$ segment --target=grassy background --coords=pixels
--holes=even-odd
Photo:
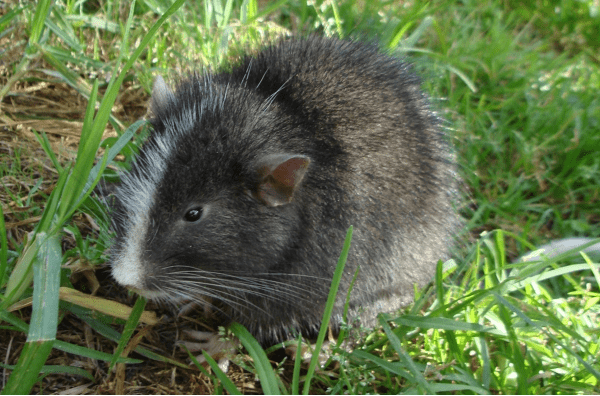
[[[4,2],[0,9],[0,171],[3,220],[0,224],[0,356],[4,356],[3,391],[50,392],[78,387],[79,392],[227,392],[294,391],[313,373],[309,367],[297,372],[281,355],[271,354],[278,376],[271,376],[266,361],[254,354],[254,363],[242,355],[225,378],[206,377],[186,367],[185,356],[165,348],[163,338],[174,340],[175,336],[141,314],[145,303],[138,300],[132,315],[123,307],[89,297],[90,292],[116,302],[131,302],[131,298],[109,284],[101,269],[107,247],[101,207],[88,194],[100,174],[112,181],[123,162],[112,161],[119,151],[129,160],[138,125],[126,129],[143,115],[155,75],[173,76],[190,69],[222,67],[244,52],[282,35],[314,33],[377,38],[384,46],[412,59],[456,146],[465,197],[459,209],[466,220],[466,238],[462,238],[455,259],[439,269],[433,289],[417,296],[417,303],[382,329],[355,337],[361,340],[353,352],[334,348],[332,366],[314,375],[309,392],[354,393],[444,392],[467,393],[600,393],[598,314],[600,297],[598,266],[583,256],[570,261],[559,258],[529,265],[509,264],[516,256],[551,238],[571,236],[600,237],[600,5],[594,0],[461,2],[438,0],[426,4],[396,1],[282,2],[224,1],[189,2],[168,16],[170,3],[158,1],[121,2]],[[155,24],[165,14],[164,25]],[[253,378],[259,372],[260,386]]]

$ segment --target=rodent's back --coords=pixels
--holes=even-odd
[[[335,227],[327,249],[335,255],[340,249],[346,227],[352,224],[355,229],[349,268],[344,281],[349,282],[357,263],[361,266],[355,301],[374,300],[385,311],[396,309],[410,301],[413,283],[424,284],[430,280],[437,260],[446,258],[459,223],[455,207],[457,178],[452,150],[440,127],[438,119],[429,107],[428,99],[420,89],[420,80],[410,70],[410,66],[399,59],[383,53],[373,44],[313,37],[309,40],[299,40],[272,47],[245,61],[232,72],[238,78],[245,76],[249,86],[258,86],[257,90],[267,95],[284,87],[278,95],[278,102],[315,127],[302,129],[315,152],[307,153],[313,160],[305,185],[311,193],[304,205],[319,214],[308,229],[312,231],[309,241],[323,244],[318,237],[334,223]],[[367,312],[362,319],[371,325],[375,315]],[[388,294],[393,300],[385,303]],[[336,175],[329,179],[322,175]],[[331,274],[331,261],[327,265]]]
[[[437,260],[447,258],[452,236],[459,224],[455,208],[457,180],[452,151],[409,66],[396,58],[382,53],[375,45],[316,37],[281,42],[247,58],[228,72],[185,80],[174,94],[162,87],[154,91],[154,131],[119,195],[122,206],[116,209],[117,235],[113,257],[134,256],[113,261],[115,277],[122,283],[137,288],[192,297],[205,294],[230,318],[246,325],[258,338],[278,340],[294,328],[310,331],[318,327],[333,272],[348,226],[354,225],[354,237],[333,320],[338,325],[346,291],[358,264],[361,270],[351,298],[351,314],[358,314],[359,306],[366,308],[360,315],[365,325],[372,325],[377,312],[391,312],[410,301],[414,283],[423,284],[431,279]],[[290,164],[299,177],[282,199],[260,198],[265,182],[261,177],[264,163]],[[152,158],[164,156],[163,174],[147,182],[152,185],[147,218],[132,222],[127,214],[133,210],[127,199],[137,190],[132,185],[145,183],[143,174],[151,173]],[[192,202],[202,208],[202,217],[195,228],[179,219]],[[191,272],[203,278],[203,284],[189,282],[189,291],[179,284]],[[143,268],[137,278],[119,275],[135,267]],[[157,236],[167,255],[156,252]],[[145,229],[143,235],[131,233],[131,228]],[[168,281],[167,272],[172,280],[168,288],[157,284]],[[161,152],[161,145],[171,145],[167,153]]]

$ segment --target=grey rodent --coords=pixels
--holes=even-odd
[[[112,273],[119,283],[152,298],[208,302],[224,320],[241,322],[263,343],[283,340],[295,329],[309,335],[319,328],[332,277],[348,226],[354,225],[352,245],[331,322],[339,327],[346,293],[358,264],[361,268],[350,300],[350,315],[358,315],[365,326],[374,326],[377,313],[394,311],[412,300],[414,284],[423,285],[431,280],[438,259],[446,259],[460,223],[455,207],[457,196],[457,177],[453,150],[408,64],[382,51],[374,44],[313,36],[309,38],[284,40],[242,60],[228,71],[187,77],[173,93],[159,77],[153,91],[153,130],[117,191],[112,216],[116,237],[111,251]]]

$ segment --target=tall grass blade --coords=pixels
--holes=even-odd
[[[272,367],[264,351],[258,342],[248,331],[245,327],[238,323],[233,323],[228,327],[240,341],[253,359],[257,375],[260,381],[261,387],[265,395],[281,394],[282,390],[279,387],[279,383]]]
[[[427,15],[423,20],[417,27],[415,30],[402,44],[403,47],[413,48],[424,33],[433,23],[434,21],[433,17]]]
[[[478,348],[480,352],[481,359],[483,363],[481,368],[482,372],[481,377],[482,382],[482,386],[486,389],[490,389],[491,377],[491,370],[492,366],[490,358],[489,349],[485,337],[481,336],[474,339],[474,341]]]
[[[517,387],[516,394],[527,394],[527,371],[525,367],[523,354],[522,354],[515,328],[509,309],[506,308],[510,305],[499,305],[499,316],[507,330],[510,344],[510,348],[508,349],[509,359],[514,366],[514,370],[517,380]]]
[[[4,296],[4,299],[0,305],[0,311],[3,311],[15,302],[18,301],[21,296],[30,285],[33,279],[33,273],[32,268],[34,260],[36,256],[39,245],[34,242],[35,238],[35,234],[29,233],[25,241],[25,246],[14,267],[9,277]]]
[[[31,29],[29,37],[29,51],[35,51],[35,45],[38,44],[44,28],[45,26],[45,22],[49,13],[52,4],[52,0],[38,0],[33,20],[31,25]]]
[[[5,274],[7,273],[8,263],[8,244],[6,228],[4,219],[4,215],[1,204],[0,206],[0,287],[1,289],[4,285]]]
[[[144,310],[146,303],[146,299],[140,295],[137,299],[130,316],[127,321],[124,328],[118,344],[113,355],[113,358],[110,365],[109,372],[113,370],[114,366],[117,362],[117,360],[121,355],[128,343],[136,328],[140,318]]]
[[[257,15],[257,0],[244,0],[241,7],[240,14],[240,19],[243,25],[247,24],[255,19]]]
[[[38,233],[36,237],[36,243],[40,245],[36,258],[33,262],[34,285],[32,307],[31,323],[35,323],[35,325],[30,327],[27,340],[29,342],[34,342],[54,340],[56,335],[58,321],[59,295],[58,291],[60,286],[60,268],[62,261],[62,249],[60,236],[56,235],[47,235],[44,233]]]
[[[96,79],[93,84],[89,97],[84,117],[80,139],[80,143],[78,149],[78,157],[83,155],[83,150],[86,142],[87,142],[93,137],[89,134],[92,132],[92,127],[94,119],[96,100],[97,100],[98,86],[98,80]]]
[[[26,342],[20,355],[18,361],[1,394],[5,395],[18,394],[30,394],[31,389],[38,379],[39,374],[52,348],[53,341],[43,341],[41,342]]]
[[[75,52],[81,52],[84,50],[77,40],[71,26],[67,23],[63,23],[63,28],[60,27],[50,19],[46,19],[46,25],[49,29]],[[63,16],[61,12],[56,12],[56,8],[54,14],[57,18],[62,19]],[[65,27],[70,28],[68,32],[64,30]]]
[[[396,48],[399,44],[401,40],[401,39],[408,30],[414,23],[415,22],[410,22],[404,23],[402,20],[402,22],[398,24],[392,37],[387,46],[387,48],[392,49]]]
[[[434,283],[437,299],[439,304],[442,305],[444,304],[444,298],[443,275],[443,261],[439,260],[436,267],[435,278],[435,283]]]
[[[592,262],[587,254],[583,252],[581,252],[581,254],[584,259],[591,270],[595,278],[597,285],[600,285],[600,264],[595,264]],[[0,227],[2,226],[0,223]]]
[[[336,25],[337,33],[340,38],[344,38],[344,31],[342,26],[342,22],[338,7],[335,1],[332,1],[331,4],[333,10],[335,23]]]
[[[32,259],[34,284],[32,313],[30,322],[36,325],[30,325],[25,349],[20,356],[19,360],[9,379],[6,388],[9,392],[23,394],[29,393],[31,389],[38,380],[38,374],[50,353],[56,335],[58,320],[58,289],[60,285],[60,267],[62,260],[62,251],[60,243],[60,237],[56,235],[49,236],[44,233],[38,233],[33,241],[35,247],[36,257]]]
[[[476,86],[474,82],[463,72],[457,68],[453,66],[449,65],[445,65],[446,68],[451,72],[457,75],[474,94],[478,91]]]
[[[225,8],[223,11],[222,17],[220,21],[219,22],[218,27],[221,29],[227,26],[231,17],[232,10],[233,4],[233,0],[227,0],[226,3]],[[221,0],[217,0],[215,1],[219,1]]]
[[[320,329],[317,339],[312,357],[307,372],[303,390],[304,395],[308,394],[310,387],[310,383],[314,374],[319,358],[319,354],[328,330],[329,322],[337,294],[338,289],[343,273],[351,244],[353,230],[353,226],[349,226],[347,232],[342,251],[339,258],[332,280]]]

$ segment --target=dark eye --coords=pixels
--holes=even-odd
[[[185,220],[189,222],[194,222],[200,219],[203,211],[201,207],[197,207],[197,208],[190,209],[184,216]]]

